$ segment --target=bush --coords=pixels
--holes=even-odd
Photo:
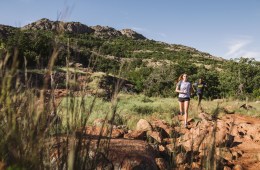
[[[260,89],[254,89],[253,92],[253,97],[257,99],[258,101],[260,98]]]

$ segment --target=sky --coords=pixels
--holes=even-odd
[[[189,46],[195,48],[200,51],[209,53],[215,56],[227,59],[233,59],[242,57],[253,58],[260,62],[260,0],[165,0],[0,0],[0,24],[15,26],[20,27],[45,17],[51,20],[73,21],[80,22],[89,26],[99,25],[112,27],[119,30],[129,28],[134,30],[147,38],[172,44],[179,44]]]

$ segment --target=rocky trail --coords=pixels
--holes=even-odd
[[[171,125],[162,120],[152,118],[148,121],[143,119],[139,120],[134,130],[128,130],[125,125],[114,125],[103,119],[96,119],[91,126],[87,126],[77,130],[76,136],[71,137],[72,141],[76,142],[79,138],[83,139],[83,145],[90,146],[88,152],[91,159],[95,159],[98,164],[97,169],[166,169],[233,169],[256,170],[260,169],[260,119],[235,113],[229,114],[225,114],[224,116],[210,115],[202,111],[196,119],[189,119],[187,128],[184,127],[183,116],[179,115],[173,116]],[[60,158],[52,154],[52,158],[54,166]],[[67,143],[61,137],[58,141],[60,143]],[[52,145],[57,143],[57,138],[52,141]],[[56,152],[55,147],[52,153]]]
[[[123,126],[119,126],[108,124],[103,119],[97,119],[92,126],[88,126],[78,130],[76,136],[84,138],[83,143],[87,143],[91,146],[89,152],[92,158],[95,158],[98,163],[97,169],[188,169],[235,169],[256,170],[260,168],[260,119],[244,116],[237,114],[227,114],[220,118],[216,118],[206,113],[199,113],[199,120],[190,119],[187,128],[183,127],[182,116],[174,116],[172,119],[173,123],[172,126],[161,120],[155,119],[148,121],[140,118],[135,130],[128,130]],[[104,147],[102,151],[95,152],[99,146]],[[53,158],[54,162],[60,158]]]

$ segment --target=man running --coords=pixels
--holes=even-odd
[[[193,84],[193,88],[197,90],[196,91],[198,98],[198,106],[202,105],[201,104],[202,96],[203,96],[204,88],[207,87],[206,83],[204,82],[203,81],[201,77],[198,81],[199,82],[197,82]]]

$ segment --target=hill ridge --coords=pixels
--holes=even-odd
[[[116,30],[115,28],[107,26],[95,25],[97,26],[90,26],[77,22],[52,21],[52,20],[45,18],[43,18],[36,21],[26,25],[22,27],[14,27],[0,24],[0,37],[4,38],[8,37],[12,33],[10,30],[20,29],[24,31],[25,30],[41,30],[57,32],[64,32],[76,34],[85,34],[94,35],[95,37],[102,38],[115,38],[124,36],[130,38],[134,40],[149,40],[149,39],[144,36],[141,34],[131,29],[127,28],[120,30]],[[171,44],[164,42],[153,40],[149,41],[153,41],[159,44],[162,44],[167,46],[166,50],[173,51],[177,52],[182,50],[194,53],[194,52],[198,54],[193,57],[197,57],[219,61],[226,61],[222,57],[214,56],[206,52],[203,52],[196,49],[195,48],[184,45],[178,44]]]
[[[130,38],[137,39],[147,39],[147,38],[140,34],[130,29],[127,29],[117,30],[114,28],[107,26],[102,26],[98,25],[94,26],[88,26],[79,22],[70,22],[56,21],[52,21],[46,18],[41,19],[26,25],[21,28],[23,30],[46,30],[60,32],[65,31],[63,32],[75,33],[84,34],[82,33],[92,34],[92,32],[95,36],[102,37],[113,37],[126,36]]]

